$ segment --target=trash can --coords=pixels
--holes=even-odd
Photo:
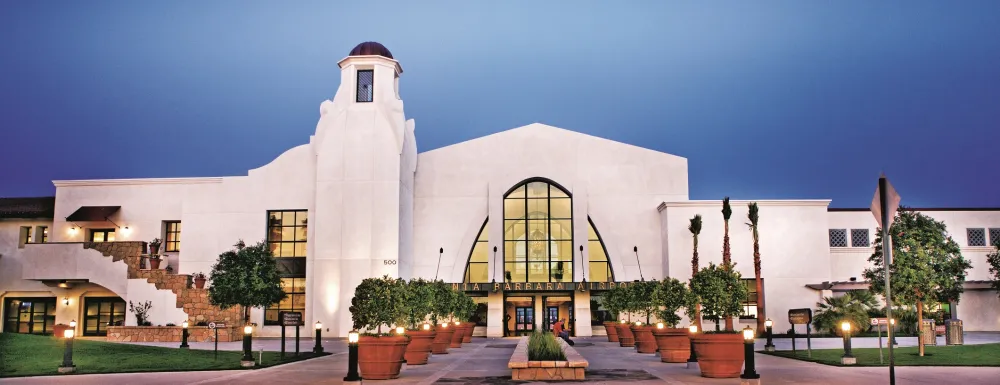
[[[963,345],[963,322],[958,319],[950,319],[945,321],[946,331],[945,335],[946,337],[946,345]]]
[[[925,319],[921,322],[920,333],[920,338],[921,344],[926,345],[936,345],[936,341],[935,322],[933,319]]]

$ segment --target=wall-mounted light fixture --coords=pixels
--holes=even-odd
[[[68,297],[64,297],[63,299],[63,303],[66,307],[67,306],[70,304],[70,301]]]

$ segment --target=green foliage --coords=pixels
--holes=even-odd
[[[432,310],[432,318],[436,325],[442,319],[448,319],[452,318],[455,312],[458,297],[458,293],[449,285],[441,280],[439,280],[432,283],[434,295]]]
[[[693,218],[690,219],[690,223],[688,229],[695,237],[696,240],[700,233],[702,229],[702,217],[700,214],[696,214]]]
[[[129,311],[133,313],[136,318],[137,322],[137,326],[147,326],[148,312],[152,306],[152,302],[147,300],[143,304],[142,302],[137,306],[131,301],[129,301]]]
[[[893,260],[890,271],[893,302],[912,305],[919,302],[926,303],[957,301],[962,292],[967,270],[972,266],[963,256],[957,243],[949,237],[944,223],[901,206],[889,231],[891,235]],[[868,260],[873,267],[866,269],[863,274],[873,291],[881,293],[885,291],[885,276],[883,252],[883,240],[879,229],[875,242],[875,251]]]
[[[222,309],[227,309],[233,306],[239,305],[244,307],[244,320],[249,321],[249,308],[254,307],[261,307],[280,302],[287,295],[282,289],[276,261],[266,243],[262,241],[247,247],[241,239],[233,249],[220,254],[210,273],[212,284],[208,291],[210,303]]]
[[[756,245],[759,241],[758,225],[759,221],[759,208],[757,202],[753,202],[748,204],[748,218],[749,222],[745,224],[747,224],[752,233],[752,239]]]
[[[566,357],[560,344],[556,341],[555,337],[552,333],[535,331],[530,335],[528,343],[528,361],[565,361]]]
[[[732,211],[730,203],[730,198],[725,196],[723,200],[723,204],[722,213],[726,222],[730,220],[732,213]]]
[[[354,328],[358,330],[376,330],[378,334],[382,333],[382,326],[400,325],[404,323],[409,313],[407,301],[409,296],[407,285],[404,280],[385,275],[381,278],[366,278],[357,286],[349,309],[351,313]]]
[[[477,308],[477,305],[473,299],[465,293],[461,291],[455,291],[456,299],[454,316],[461,322],[466,322],[470,320],[470,318],[474,316]]]
[[[420,278],[412,279],[408,282],[408,298],[407,317],[408,325],[411,330],[417,330],[422,323],[424,323],[433,312],[435,288],[432,282]]]
[[[687,306],[689,315],[693,315],[693,309],[699,302],[702,306],[702,314],[706,317],[716,320],[740,315],[742,311],[742,303],[747,299],[748,290],[741,280],[741,274],[733,268],[734,264],[717,265],[710,263],[708,267],[703,268],[691,278],[691,294],[688,299]]]
[[[848,320],[852,325],[852,329],[855,333],[866,330],[870,327],[869,318],[869,310],[879,307],[876,298],[868,290],[853,290],[840,297],[825,297],[822,302],[817,302],[817,308],[813,318],[813,324],[817,331],[823,330],[836,335],[840,330],[841,321]]]
[[[623,312],[623,304],[622,291],[617,287],[604,292],[601,297],[601,305],[605,308],[612,319],[609,321],[618,321],[621,312]]]
[[[995,249],[993,252],[987,255],[987,261],[989,265],[989,271],[992,278],[992,286],[997,292],[1000,296],[1000,241],[997,241],[994,245]]]
[[[649,281],[642,281],[629,284],[625,289],[628,293],[629,302],[627,310],[638,314],[638,315],[646,318],[647,325],[651,316],[655,315],[658,305],[656,299],[657,290],[659,285],[659,281],[655,280]]]
[[[690,292],[685,284],[674,278],[665,278],[655,287],[654,300],[655,315],[663,322],[672,328],[676,327],[681,318],[677,315],[677,311],[686,304],[689,299]]]

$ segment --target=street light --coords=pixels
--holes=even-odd
[[[320,321],[315,322],[315,345],[313,349],[313,353],[318,354],[324,352],[321,342],[322,329],[322,325]]]
[[[773,328],[772,330],[773,324],[772,320],[769,317],[765,322],[767,338],[765,347],[765,351],[771,352],[775,351],[775,347],[772,342]]]
[[[852,365],[856,364],[856,358],[852,355],[851,348],[850,332],[851,330],[851,323],[845,320],[841,324],[841,328],[843,333],[844,347],[844,354],[841,359],[842,365]]]
[[[695,349],[694,338],[698,331],[698,326],[693,324],[689,326],[690,353],[689,358],[687,362],[687,367],[690,368],[693,366],[697,365],[698,361]]]
[[[358,347],[359,333],[355,330],[351,330],[348,335],[349,355],[347,376],[342,379],[346,382],[360,382],[361,378],[358,372]]]
[[[181,348],[189,348],[188,341],[188,328],[189,324],[188,321],[183,321],[182,324],[182,344],[178,347]]]
[[[748,326],[741,331],[745,342],[744,346],[745,358],[745,366],[744,373],[739,377],[742,379],[758,379],[760,378],[759,374],[755,372],[754,347],[755,331]]]
[[[241,359],[241,366],[246,367],[251,367],[255,365],[255,363],[251,353],[252,347],[252,335],[253,329],[252,325],[248,324],[249,325],[244,326],[243,333],[244,331],[243,342],[243,351],[244,355]]]
[[[71,323],[72,328],[64,330],[65,346],[64,355],[62,364],[58,368],[58,373],[74,373],[76,369],[72,359],[73,342],[75,334],[75,327],[76,323],[74,319]]]

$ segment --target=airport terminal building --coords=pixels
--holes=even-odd
[[[190,288],[190,275],[209,272],[216,258],[239,240],[268,242],[282,269],[286,301],[250,311],[261,335],[279,335],[278,311],[301,311],[307,326],[320,320],[333,336],[345,336],[352,326],[348,309],[354,288],[363,278],[380,276],[440,278],[466,291],[480,302],[476,335],[498,336],[545,328],[556,318],[567,319],[578,337],[604,332],[599,326],[606,314],[597,300],[606,288],[642,279],[689,278],[693,241],[687,225],[695,214],[703,215],[705,225],[699,238],[701,265],[721,261],[723,233],[721,200],[697,201],[688,199],[688,159],[537,123],[418,154],[414,119],[407,119],[399,94],[402,66],[382,44],[368,42],[358,45],[339,64],[343,76],[334,98],[321,102],[315,134],[268,163],[241,176],[205,178],[169,178],[55,181],[55,197],[0,199],[0,311],[2,332],[51,334],[56,325],[76,320],[81,335],[106,335],[109,328],[136,325],[127,303],[152,302],[149,321],[154,325],[218,321],[239,322],[239,309],[221,310],[209,306],[202,290]],[[759,200],[763,293],[755,292],[751,233],[744,225],[748,201],[734,201],[730,234],[733,260],[752,290],[739,323],[756,327],[757,299],[766,297],[767,314],[780,332],[788,329],[787,310],[814,307],[822,297],[866,287],[862,273],[872,252],[876,222],[868,209],[832,209],[828,199]],[[947,312],[963,320],[966,331],[1000,331],[1000,301],[989,285],[986,256],[1000,237],[1000,209],[919,209],[944,223],[972,266],[960,304],[944,306]],[[163,238],[161,269],[151,271],[140,242]]]

